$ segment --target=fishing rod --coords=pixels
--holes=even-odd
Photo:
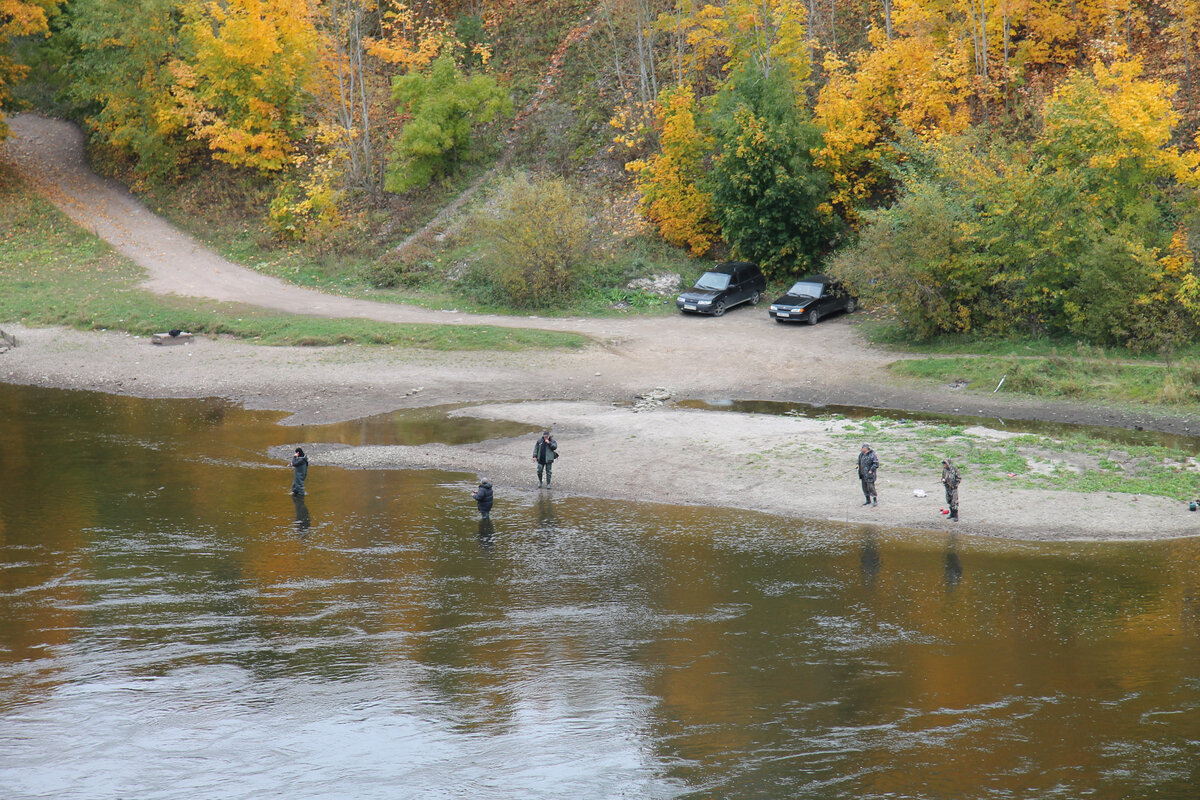
[[[269,456],[265,456],[262,452],[253,450],[224,440],[214,439],[213,441],[226,446],[241,450],[262,459],[265,457],[273,461]]]

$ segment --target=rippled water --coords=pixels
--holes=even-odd
[[[594,501],[500,486],[492,526],[481,526],[469,498],[474,476],[429,472],[312,470],[306,504],[287,496],[291,472],[265,456],[268,447],[350,434],[278,427],[275,415],[248,413],[217,402],[149,401],[0,387],[0,798],[574,798],[1196,798],[1200,766],[1200,552],[1197,539],[1135,546],[1007,544],[679,507]],[[440,436],[408,429],[439,421],[410,417],[383,423],[362,438]]]

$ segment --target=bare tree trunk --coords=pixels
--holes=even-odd
[[[816,31],[816,22],[817,18],[816,9],[816,0],[808,0],[807,16],[806,25],[809,44],[809,56],[810,62],[815,63],[818,43]]]
[[[836,9],[836,0],[828,0],[829,4],[829,36],[832,48],[836,53],[837,49]]]
[[[1195,108],[1195,99],[1193,91],[1192,64],[1191,57],[1194,39],[1193,32],[1195,20],[1188,18],[1189,7],[1185,5],[1181,13],[1181,20],[1184,42],[1183,50],[1184,68],[1184,85],[1189,109]]]
[[[658,93],[656,71],[656,60],[654,32],[654,11],[651,0],[636,0],[634,19],[639,71],[639,99],[646,106],[655,101]]]
[[[365,54],[365,41],[369,10],[365,0],[331,0],[325,6],[325,24],[333,44],[337,93],[329,110],[342,132],[342,143],[348,162],[347,182],[365,190],[373,197],[377,198],[383,187],[384,164],[377,165],[373,140],[375,135]]]
[[[883,4],[885,24],[885,32],[887,40],[891,41],[893,35],[892,16],[892,10],[893,0],[883,0]]]
[[[1009,106],[1009,87],[1011,84],[1011,77],[1009,73],[1010,26],[1010,20],[1008,4],[1008,0],[1004,0],[1003,5],[1003,69],[1004,93],[1005,109],[1008,110]]]

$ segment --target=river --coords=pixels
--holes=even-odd
[[[313,466],[304,502],[289,497],[290,473],[267,449],[313,442],[410,443],[521,435],[526,430],[414,412],[321,428],[280,427],[277,416],[210,401],[148,400],[0,385],[0,799],[349,798],[574,798],[954,798],[1196,798],[1200,765],[1200,539],[1134,544],[1033,544],[787,519],[715,509],[603,501],[499,485],[492,524],[479,522],[469,497],[475,476],[433,471],[351,471]]]

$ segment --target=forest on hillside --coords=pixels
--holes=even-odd
[[[414,286],[455,274],[460,291],[493,296],[510,307],[550,307],[584,286],[624,284],[631,263],[651,264],[665,251],[696,258],[735,257],[758,261],[776,282],[821,269],[844,279],[867,301],[894,310],[902,330],[919,339],[945,334],[1058,336],[1158,351],[1192,343],[1200,330],[1200,215],[1200,0],[242,0],[0,0],[0,109],[38,107],[78,119],[90,135],[93,163],[139,188],[209,182],[239,187],[274,242],[334,255],[370,243],[373,250],[357,277],[378,286]],[[452,236],[409,243],[406,237],[476,180],[486,183],[486,200]],[[628,224],[627,198],[646,228]]]

